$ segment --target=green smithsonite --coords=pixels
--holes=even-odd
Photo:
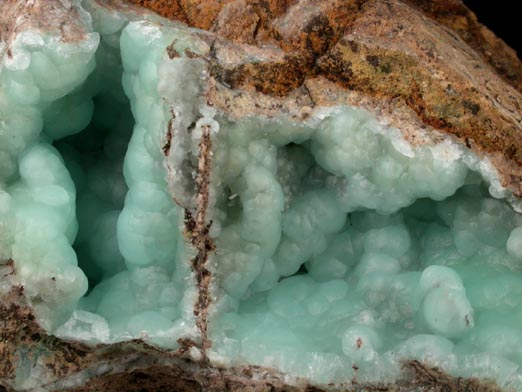
[[[435,145],[413,146],[403,140],[398,130],[379,123],[369,112],[349,107],[326,108],[303,123],[255,117],[231,120],[200,100],[204,61],[187,55],[186,49],[198,54],[205,45],[179,24],[147,20],[133,21],[86,0],[81,5],[92,17],[92,33],[77,43],[65,43],[36,31],[24,31],[12,45],[12,58],[3,57],[0,73],[0,259],[14,259],[17,277],[43,325],[60,337],[107,343],[139,338],[167,349],[176,349],[180,338],[200,339],[193,310],[198,293],[190,262],[195,252],[184,233],[183,205],[195,205],[194,195],[186,191],[195,181],[194,167],[204,129],[209,130],[213,141],[209,207],[210,235],[217,246],[210,263],[214,279],[211,288],[213,302],[209,311],[209,360],[223,365],[252,364],[278,368],[291,376],[304,376],[320,384],[347,381],[392,381],[400,374],[402,359],[417,359],[455,375],[488,377],[507,389],[522,390],[522,217],[502,197],[506,196],[490,164],[448,140]],[[165,157],[166,129],[172,129],[172,142]],[[169,44],[179,55],[171,59],[167,54]]]

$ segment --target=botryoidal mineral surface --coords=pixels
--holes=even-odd
[[[482,25],[459,0],[225,0],[132,0],[0,0],[0,391],[522,391],[522,66],[514,52]]]

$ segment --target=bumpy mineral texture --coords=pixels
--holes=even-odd
[[[272,96],[281,105],[297,104],[302,108],[307,102],[311,107],[349,102],[372,110],[388,122],[399,127],[414,144],[417,129],[436,129],[456,136],[459,141],[478,153],[489,156],[501,173],[504,185],[517,195],[522,196],[520,186],[521,143],[518,135],[520,123],[520,94],[522,83],[522,67],[514,51],[476,20],[476,16],[459,1],[330,1],[317,3],[313,1],[268,1],[178,2],[134,1],[163,15],[212,32],[217,35],[216,62],[211,68],[215,80],[233,89]],[[267,60],[249,64],[227,58],[227,53],[235,49],[263,54]],[[231,105],[215,100],[220,108],[237,116],[256,112],[250,106]],[[256,110],[265,113],[273,106],[267,103]],[[244,97],[245,105],[258,97]],[[245,48],[242,44],[258,45],[257,49]]]
[[[459,0],[174,0],[0,0],[0,391],[517,391],[522,389],[522,337],[521,332],[522,194],[522,65],[514,52],[483,25]]]

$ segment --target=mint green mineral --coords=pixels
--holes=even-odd
[[[207,105],[204,88],[209,76],[204,59],[187,57],[185,49],[204,56],[209,47],[192,29],[155,18],[136,20],[87,0],[74,3],[90,32],[80,41],[69,44],[35,29],[22,32],[12,44],[12,58],[2,54],[0,66],[0,260],[14,259],[17,278],[46,328],[57,335],[91,343],[107,343],[138,338],[167,349],[175,349],[179,338],[201,339],[193,309],[198,292],[191,266],[195,253],[184,232],[184,209],[195,211],[195,181],[202,129],[209,129],[212,142],[208,215],[209,233],[217,248],[207,261],[212,277],[208,333],[212,344],[208,358],[217,365],[256,365],[276,368],[292,377],[306,377],[319,384],[359,381],[392,382],[400,376],[403,360],[416,359],[456,376],[490,378],[507,390],[522,391],[522,218],[505,199],[492,166],[450,140],[430,145],[411,146],[399,130],[380,123],[371,113],[348,105],[318,110],[303,124],[282,115],[271,119],[247,115],[235,120]],[[166,48],[179,54],[169,57]]]

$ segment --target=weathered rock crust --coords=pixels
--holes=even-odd
[[[458,0],[332,0],[326,1],[304,0],[227,0],[223,1],[193,0],[164,1],[146,0],[129,0],[154,10],[163,15],[212,32],[207,38],[213,50],[208,56],[213,78],[219,84],[209,93],[213,103],[226,113],[236,117],[252,114],[274,116],[289,111],[297,118],[301,107],[301,119],[314,108],[347,103],[373,111],[383,122],[399,127],[412,143],[426,142],[426,131],[433,137],[436,131],[450,135],[482,157],[488,157],[499,172],[503,184],[517,197],[522,197],[522,140],[519,136],[522,128],[522,66],[514,51],[478,22],[474,14]],[[264,60],[253,62],[242,61],[249,54]],[[104,0],[108,4],[117,4],[120,0]]]
[[[477,21],[474,15],[458,0],[439,0],[428,2],[417,0],[225,0],[221,1],[201,0],[97,0],[100,4],[137,13],[149,12],[139,6],[145,6],[167,17],[207,31],[198,36],[208,43],[209,51],[203,57],[208,64],[209,76],[206,88],[207,102],[231,118],[253,115],[290,118],[295,121],[305,121],[318,108],[349,104],[370,110],[384,122],[399,128],[412,144],[432,143],[450,136],[481,156],[489,158],[497,168],[504,184],[517,197],[522,197],[521,175],[522,141],[519,137],[522,118],[522,66],[514,52]],[[290,380],[275,370],[251,366],[222,369],[208,362],[205,352],[210,344],[206,337],[207,310],[210,305],[210,278],[206,263],[213,246],[208,239],[207,218],[210,138],[200,145],[197,188],[198,204],[195,211],[186,210],[186,233],[199,254],[192,262],[200,293],[195,312],[203,338],[201,342],[180,341],[180,350],[168,353],[138,341],[92,347],[51,337],[40,327],[23,294],[23,288],[16,286],[0,298],[0,389],[11,390],[15,382],[15,371],[21,355],[35,359],[46,375],[41,381],[42,389],[53,391],[322,391],[305,380]],[[7,0],[0,3],[0,39],[6,43],[5,52],[9,56],[9,41],[28,24],[59,33],[67,42],[80,39],[84,31],[75,10],[62,0]],[[328,386],[331,390],[412,391],[421,387],[426,391],[499,391],[497,387],[482,381],[453,378],[435,369],[430,369],[415,361],[405,364],[404,378],[393,385],[372,385]],[[189,353],[194,345],[203,353],[201,361],[192,360]],[[0,277],[4,281],[12,278],[7,274]],[[1,270],[14,267],[12,261]]]

